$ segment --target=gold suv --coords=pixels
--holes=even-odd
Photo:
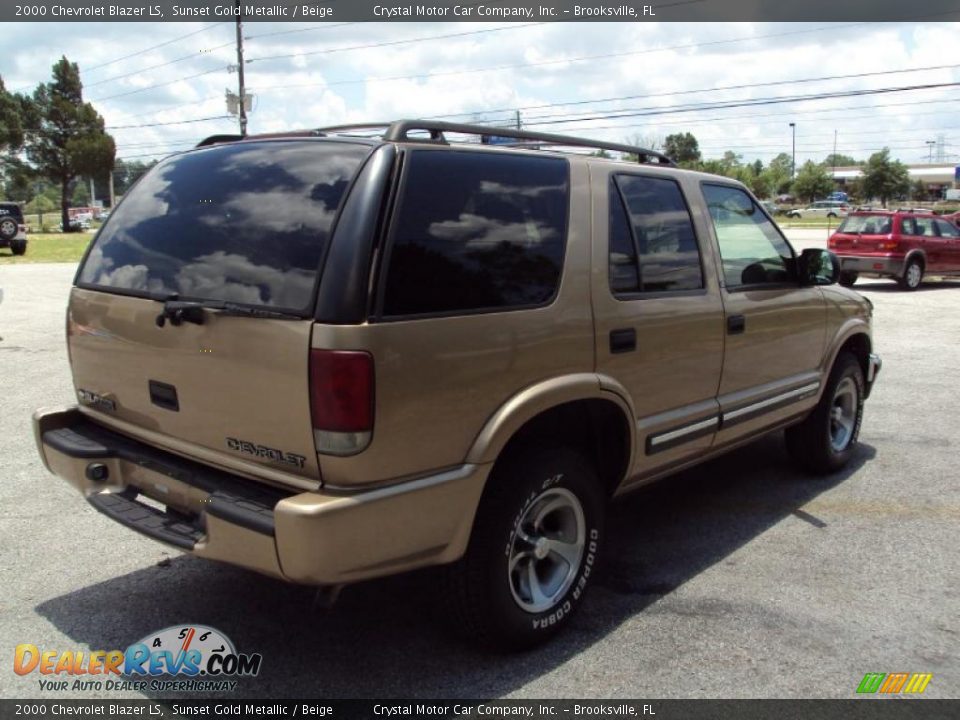
[[[835,472],[850,459],[879,360],[871,351],[871,303],[837,284],[838,263],[825,249],[796,253],[744,185],[726,178],[676,169],[666,157],[645,149],[560,136],[442,123],[402,121],[387,125],[331,128],[275,136],[215,137],[157,164],[127,195],[96,236],[80,266],[69,300],[67,339],[78,405],[34,414],[36,440],[46,468],[75,486],[95,508],[124,526],[199,556],[224,561],[289,581],[331,587],[430,565],[449,564],[449,597],[460,627],[487,644],[522,648],[542,641],[564,626],[583,598],[604,547],[604,511],[610,499],[783,427],[792,453],[813,472]],[[636,158],[617,162],[585,153],[597,147]]]

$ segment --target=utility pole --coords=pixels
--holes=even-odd
[[[795,166],[795,130],[796,124],[792,121],[789,125],[791,129],[792,133],[792,144],[791,167],[791,179],[795,179],[795,173],[796,175]]]
[[[937,142],[933,140],[929,140],[925,141],[929,148],[929,153],[928,164],[933,164],[933,149]]]
[[[516,117],[515,122],[516,126],[516,130],[520,130],[522,129],[521,124],[521,117],[520,110],[516,110]]]
[[[240,132],[241,136],[245,137],[247,133],[246,100],[244,81],[244,67],[243,46],[242,25],[241,4],[240,0],[236,0],[236,39],[238,70],[239,88],[239,116]]]

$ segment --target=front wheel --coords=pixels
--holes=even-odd
[[[917,259],[912,259],[907,263],[902,276],[898,281],[902,289],[910,291],[916,290],[921,284],[924,272],[922,264]]]
[[[571,616],[581,603],[598,560],[603,532],[605,495],[593,467],[578,453],[562,448],[532,450],[497,465],[479,507],[466,555],[449,570],[448,589],[457,629],[480,644],[499,649],[520,650],[545,642],[569,622]]]
[[[27,240],[14,240],[10,242],[10,247],[13,255],[21,256],[25,254],[27,247]]]
[[[804,421],[787,429],[785,434],[788,449],[795,460],[811,472],[818,474],[828,474],[840,470],[850,461],[857,443],[862,420],[865,385],[862,368],[854,355],[844,352],[837,357],[820,400],[814,410]]]

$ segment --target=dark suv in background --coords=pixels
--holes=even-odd
[[[26,228],[21,208],[17,203],[3,201],[0,205],[0,248],[9,247],[14,255],[22,255],[26,252],[27,242]]]
[[[874,210],[852,212],[841,224],[828,241],[828,248],[841,259],[840,284],[851,287],[860,276],[894,278],[904,290],[916,290],[925,275],[960,276],[960,230],[951,222],[927,212]]]

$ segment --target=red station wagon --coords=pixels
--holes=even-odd
[[[900,211],[873,210],[852,212],[841,224],[828,241],[828,248],[838,256],[841,262],[840,284],[851,287],[860,276],[894,278],[904,290],[916,290],[925,275],[960,276],[960,229],[948,221],[930,214]]]

